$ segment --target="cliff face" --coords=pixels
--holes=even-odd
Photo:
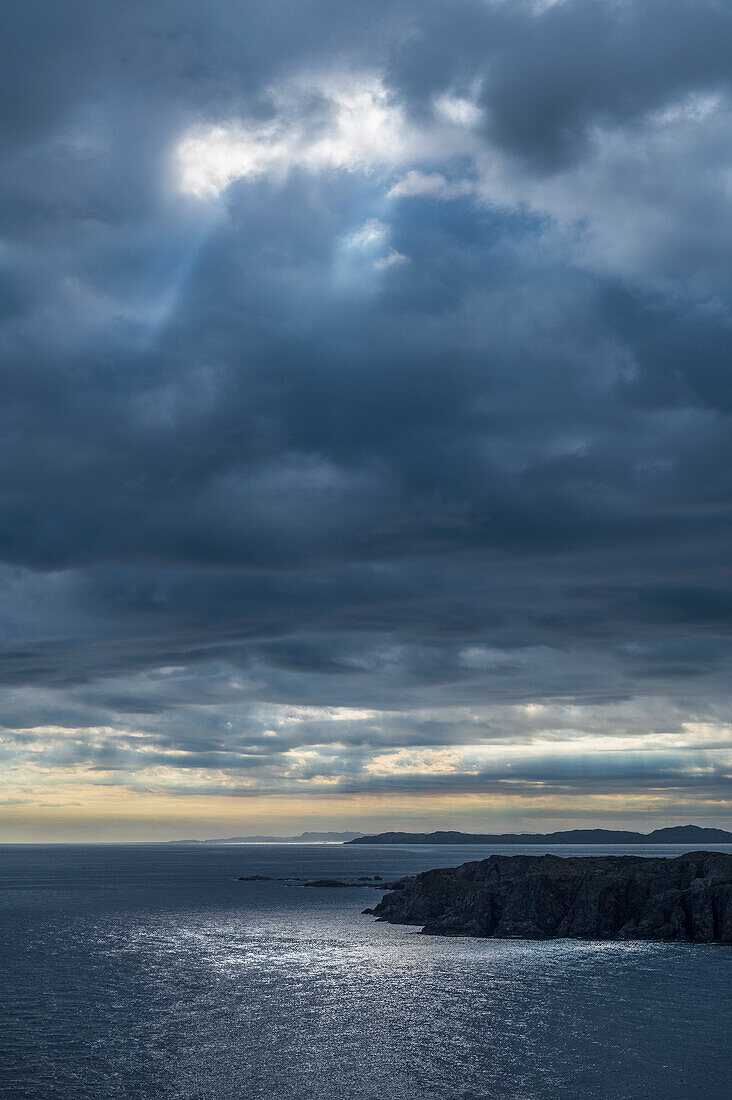
[[[732,943],[732,855],[710,852],[692,852],[673,859],[626,856],[561,858],[553,855],[535,856],[495,856],[454,868],[433,870],[401,881],[370,913],[389,923],[421,925],[426,934],[528,939],[567,938],[628,940],[633,939]]]

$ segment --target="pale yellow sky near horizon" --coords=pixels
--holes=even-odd
[[[350,796],[255,796],[246,798],[202,795],[195,798],[182,798],[154,792],[138,793],[121,788],[80,788],[56,792],[61,798],[0,804],[0,843],[107,842],[158,841],[251,834],[294,835],[306,830],[400,831],[430,831],[434,829],[497,832],[546,832],[563,829],[598,827],[650,831],[655,828],[688,823],[732,829],[732,822],[724,804],[702,799],[680,806],[672,791],[575,796],[570,807],[555,794],[532,797],[470,795]]]
[[[590,707],[536,705],[397,713],[335,708],[269,707],[266,711],[265,753],[232,733],[232,752],[203,756],[192,750],[162,746],[144,729],[38,727],[5,732],[0,738],[7,762],[0,780],[0,842],[169,840],[258,833],[290,835],[306,830],[415,831],[450,828],[481,832],[542,831],[576,827],[616,827],[645,831],[672,824],[732,825],[725,780],[732,766],[728,725],[721,721],[690,720],[650,701],[641,709],[631,703]],[[419,727],[429,737],[434,723],[455,743],[399,744]]]

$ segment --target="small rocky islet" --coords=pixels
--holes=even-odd
[[[383,877],[379,875],[367,876],[361,876],[355,881],[346,881],[328,878],[324,879],[306,880],[299,878],[285,877],[274,879],[270,876],[255,874],[246,876],[239,876],[237,882],[276,882],[296,883],[302,887],[331,888],[357,888],[370,887],[385,890],[396,889],[399,885],[394,882],[384,882]]]
[[[374,908],[363,911],[389,923],[421,926],[423,933],[432,935],[539,940],[559,938],[598,940],[645,940],[732,944],[732,854],[698,851],[674,858],[623,856],[580,857],[496,855],[456,867],[432,870],[398,881]]]

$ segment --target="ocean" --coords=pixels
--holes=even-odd
[[[732,946],[635,943],[485,941],[425,937],[413,928],[388,926],[360,913],[382,896],[375,889],[311,889],[284,882],[237,882],[238,875],[348,879],[381,873],[385,879],[487,856],[492,851],[542,853],[546,848],[274,846],[0,846],[0,1096],[20,1100],[446,1100],[725,1100],[732,1097]],[[550,849],[565,855],[640,853],[638,848],[581,846]],[[641,855],[677,855],[687,848],[643,848]]]

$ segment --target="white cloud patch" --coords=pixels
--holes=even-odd
[[[371,260],[371,268],[376,271],[381,271],[410,262],[408,257],[394,248],[388,246],[391,227],[375,218],[370,218],[362,226],[345,237],[345,244],[350,249],[362,251],[370,255],[377,251],[383,253]]]
[[[326,169],[355,170],[402,160],[410,137],[402,111],[378,77],[346,81],[302,80],[271,89],[270,96],[274,109],[274,120],[261,124],[236,121],[195,129],[184,137],[177,151],[183,191],[199,196],[215,195],[234,180],[282,175],[297,167],[316,172]]]
[[[395,249],[391,248],[386,256],[376,259],[373,264],[374,269],[378,271],[387,269],[405,264],[409,262],[409,258],[404,254],[399,252]]]
[[[347,246],[357,248],[366,248],[377,245],[382,245],[388,238],[390,227],[376,218],[370,218],[359,228],[345,237]]]
[[[364,765],[364,770],[372,775],[383,777],[394,775],[440,775],[455,774],[462,771],[464,767],[463,754],[457,750],[451,749],[402,749],[376,755]]]
[[[445,201],[465,197],[474,193],[475,185],[473,181],[466,179],[449,181],[439,172],[426,173],[416,170],[411,170],[394,184],[388,193],[388,197],[393,199],[397,198],[428,197]]]
[[[235,180],[284,176],[295,167],[315,173],[327,170],[358,171],[398,167],[418,160],[460,152],[465,145],[464,129],[476,121],[475,108],[469,101],[449,96],[437,99],[433,124],[420,127],[411,122],[397,100],[378,75],[369,74],[358,77],[305,77],[268,89],[274,117],[265,123],[237,120],[196,127],[183,136],[176,152],[181,190],[199,197],[214,197]]]
[[[467,98],[446,93],[437,97],[434,101],[434,109],[437,116],[455,125],[467,128],[475,126],[481,121],[483,113],[480,107],[473,101]]]

